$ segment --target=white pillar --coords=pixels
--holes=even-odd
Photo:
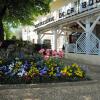
[[[69,34],[71,34],[71,32],[66,30],[67,33],[65,37],[65,50],[66,54],[68,51],[69,39]]]
[[[54,45],[52,49],[57,50],[57,28],[54,28],[52,31],[54,35],[53,39],[53,43]]]
[[[41,34],[39,33],[37,33],[38,37],[37,42],[39,44],[41,44],[41,37],[40,39]]]
[[[90,23],[90,21],[87,17],[86,22],[86,30],[85,28],[86,36],[86,54],[90,54],[90,42],[91,44],[90,39],[90,33],[91,35],[90,26],[91,28]]]

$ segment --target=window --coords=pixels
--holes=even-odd
[[[46,38],[43,42],[43,44],[51,44],[51,40],[47,39]]]

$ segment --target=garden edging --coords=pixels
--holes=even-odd
[[[66,86],[78,86],[82,85],[93,84],[98,83],[98,80],[92,80],[88,81],[82,81],[72,82],[68,82],[54,83],[47,83],[33,84],[13,84],[7,85],[9,84],[5,85],[0,85],[0,90],[9,89],[17,89],[30,88],[42,88],[53,87]]]

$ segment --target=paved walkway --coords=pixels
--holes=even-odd
[[[0,100],[100,100],[100,66],[88,65],[87,65],[90,71],[89,75],[91,76],[93,80],[91,81],[72,82],[59,83],[45,84],[40,84],[20,85],[16,85],[8,86],[10,85],[2,86],[0,84]],[[67,59],[67,63],[69,63],[69,64],[73,62],[74,61],[68,61]]]

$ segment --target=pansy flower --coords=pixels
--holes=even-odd
[[[48,67],[47,69],[46,65],[41,71],[40,69],[40,75],[48,74],[47,73]]]

